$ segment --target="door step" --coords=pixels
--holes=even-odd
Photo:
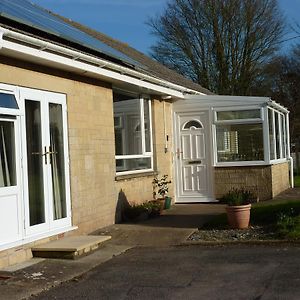
[[[70,237],[67,237],[40,245],[36,246],[31,249],[34,257],[50,258],[69,259],[75,259],[88,254],[93,251],[99,248],[100,245],[106,241],[111,239],[111,236],[74,236]]]

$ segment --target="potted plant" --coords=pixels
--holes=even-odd
[[[162,204],[161,205],[162,209],[166,209],[170,208],[171,202],[171,197],[167,196],[166,196],[169,190],[169,185],[171,182],[172,181],[168,180],[168,175],[164,174],[161,178],[158,178],[156,175],[152,182],[153,188],[153,198],[157,200],[161,201]],[[157,199],[157,194],[161,195],[159,199]]]
[[[234,229],[244,229],[249,227],[250,218],[251,202],[254,197],[253,193],[247,190],[243,189],[233,189],[227,193],[223,196],[223,200],[227,205],[226,209],[228,222],[230,227]]]

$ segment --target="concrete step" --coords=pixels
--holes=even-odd
[[[100,245],[106,241],[111,239],[111,236],[74,236],[70,237],[67,237],[36,246],[31,249],[34,257],[50,258],[71,259],[75,259],[87,254],[99,248]]]

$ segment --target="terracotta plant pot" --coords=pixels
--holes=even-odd
[[[229,226],[233,229],[243,229],[248,228],[250,219],[250,216],[251,204],[246,204],[248,205],[234,206],[228,206],[226,207],[227,215]]]

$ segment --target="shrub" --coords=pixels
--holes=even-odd
[[[233,189],[228,192],[222,197],[222,201],[230,206],[236,206],[243,205],[251,203],[251,200],[255,198],[254,194],[248,190],[246,190],[242,188],[243,189]]]

